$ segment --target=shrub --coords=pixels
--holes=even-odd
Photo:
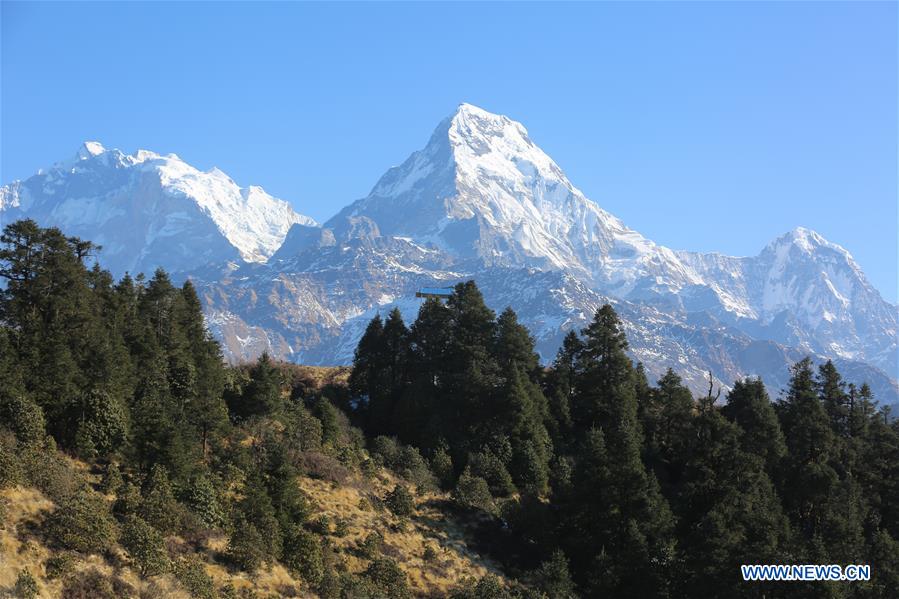
[[[364,574],[367,579],[385,596],[394,599],[404,599],[411,598],[412,595],[408,586],[405,573],[402,571],[394,560],[387,558],[377,559],[370,563]]]
[[[122,401],[106,392],[99,390],[93,390],[83,396],[79,408],[82,415],[76,436],[76,444],[80,451],[84,449],[86,457],[91,457],[92,452],[100,456],[108,456],[122,446],[126,439],[128,418],[126,410]]]
[[[121,488],[124,483],[124,481],[118,466],[115,462],[110,462],[106,467],[103,478],[100,485],[100,489],[107,494],[116,494]]]
[[[0,489],[13,486],[22,482],[23,478],[23,473],[21,465],[12,443],[7,443],[4,438],[0,438]]]
[[[126,516],[138,513],[140,509],[142,500],[139,489],[133,484],[129,482],[123,484],[119,489],[117,493],[117,498],[113,505],[113,513],[118,517],[123,518]]]
[[[346,518],[337,518],[335,522],[334,536],[338,537],[342,537],[346,536],[349,532],[349,520]]]
[[[376,531],[368,534],[357,546],[357,551],[360,556],[367,559],[374,559],[380,555],[383,545],[384,540],[382,535]]]
[[[185,492],[184,496],[185,502],[189,508],[200,520],[206,526],[214,528],[224,525],[226,521],[225,511],[222,507],[217,490],[208,477],[200,476],[193,480]]]
[[[452,499],[462,506],[470,508],[482,510],[492,514],[496,514],[496,506],[491,495],[487,483],[483,478],[472,475],[470,470],[466,466],[466,470],[462,473],[452,494]]]
[[[514,599],[515,596],[506,589],[497,577],[490,575],[486,575],[477,582],[469,581],[456,591],[450,595],[450,599]]]
[[[14,588],[15,597],[22,599],[32,599],[38,596],[38,589],[37,582],[30,572],[24,569],[20,571],[17,577]]]
[[[142,490],[142,500],[140,506],[140,515],[148,523],[159,530],[166,533],[175,531],[179,518],[175,516],[180,511],[180,507],[174,496],[173,490],[166,468],[160,465],[155,465],[145,483]]]
[[[426,563],[430,563],[435,562],[438,556],[438,552],[432,545],[428,545],[425,549],[423,553],[422,558]]]
[[[121,595],[116,592],[112,580],[92,568],[91,570],[72,574],[65,579],[60,599],[119,599]]]
[[[34,447],[27,448],[22,455],[22,463],[27,479],[37,488],[49,498],[57,503],[62,502],[75,492],[79,484],[83,483],[82,477],[71,468],[65,460],[56,454],[55,443],[46,448]]]
[[[169,562],[165,547],[164,539],[161,533],[148,523],[138,516],[131,515],[127,518],[122,529],[121,542],[130,555],[133,562],[137,567],[142,577],[147,577],[161,574],[168,570]]]
[[[85,487],[64,500],[57,509],[47,519],[45,529],[49,538],[59,546],[84,553],[99,553],[108,549],[114,541],[116,534],[116,525],[109,512],[106,502],[100,496]]]
[[[260,567],[265,560],[267,555],[266,541],[255,526],[245,521],[241,521],[230,538],[226,554],[227,559],[236,567],[251,574]]]
[[[74,559],[72,555],[68,553],[60,553],[50,557],[46,560],[44,565],[46,577],[51,580],[64,578],[74,570]]]
[[[333,457],[320,452],[312,451],[302,453],[302,469],[312,478],[330,481],[339,484],[343,484],[349,476],[349,470],[336,459]]]
[[[414,504],[412,496],[405,486],[397,484],[392,491],[387,494],[385,501],[387,508],[397,516],[406,517],[412,514],[414,508]]]
[[[553,553],[549,560],[543,562],[535,574],[535,580],[537,587],[541,589],[550,597],[562,599],[570,599],[576,597],[574,585],[570,575],[568,561],[563,552],[557,549]]]
[[[192,556],[186,558],[182,558],[175,562],[173,566],[174,575],[181,585],[189,592],[192,597],[199,599],[215,599],[216,595],[214,582],[207,572],[204,564],[198,557]]]
[[[515,492],[515,486],[509,472],[501,459],[491,451],[486,450],[470,455],[469,466],[473,475],[483,478],[487,483],[491,494],[496,497],[507,497]]]
[[[435,451],[431,459],[431,470],[437,479],[441,489],[448,490],[452,488],[454,480],[454,473],[452,460],[445,443],[441,442]]]
[[[8,427],[12,430],[19,442],[26,446],[39,445],[46,436],[44,414],[42,408],[29,398],[14,395],[6,398],[0,409],[0,419],[6,422]]]
[[[318,585],[321,581],[324,574],[324,563],[321,545],[317,536],[298,526],[293,526],[285,536],[282,561],[287,568],[299,575],[312,586]]]

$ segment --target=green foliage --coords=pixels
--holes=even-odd
[[[449,453],[448,448],[445,442],[441,442],[435,450],[430,462],[431,470],[438,481],[440,488],[444,490],[448,490],[452,488],[455,479],[452,459]]]
[[[38,596],[39,590],[36,579],[34,577],[28,570],[24,569],[19,572],[13,589],[16,597],[22,599],[32,599]]]
[[[108,506],[103,498],[90,490],[82,488],[63,500],[57,508],[46,520],[45,524],[47,535],[52,542],[60,547],[84,553],[101,553],[108,549],[114,541],[117,533],[116,525],[109,512]]]
[[[488,448],[485,449],[470,456],[468,464],[472,474],[487,481],[491,494],[497,497],[506,497],[514,493],[516,489],[511,476],[501,458]]]
[[[215,528],[223,526],[227,520],[227,515],[223,507],[218,492],[209,477],[201,475],[193,479],[188,485],[184,493],[184,500],[187,507],[196,515],[205,526]]]
[[[405,574],[399,567],[394,560],[387,558],[381,558],[371,562],[363,574],[383,596],[395,599],[407,599],[413,597],[409,589]]]
[[[450,599],[515,599],[515,595],[507,589],[497,577],[492,575],[487,575],[476,581],[469,581],[450,595]]]
[[[4,391],[0,391],[0,421],[4,422],[15,435],[19,443],[25,446],[33,445],[42,443],[46,434],[45,429],[45,420],[43,410],[33,400],[18,394],[8,394]]]
[[[128,417],[126,409],[122,402],[105,391],[94,389],[85,394],[81,399],[77,408],[81,414],[76,435],[76,440],[80,453],[86,457],[101,456],[109,456],[123,445],[128,432]]]
[[[180,506],[175,498],[173,488],[168,476],[168,472],[164,466],[158,465],[153,467],[142,488],[142,498],[139,510],[141,517],[149,524],[158,530],[164,533],[173,531],[177,525],[180,511]]]
[[[74,557],[70,553],[64,552],[60,552],[48,557],[44,564],[45,576],[50,580],[60,579],[64,578],[74,571],[75,565]]]
[[[173,573],[178,581],[190,594],[194,599],[216,599],[217,595],[213,579],[206,571],[205,565],[200,559],[194,556],[180,558],[172,564]]]
[[[469,508],[481,510],[488,513],[496,513],[497,509],[487,483],[483,478],[473,475],[467,467],[459,478],[452,494],[453,499],[456,503]]]
[[[22,482],[24,475],[19,457],[16,453],[15,442],[4,435],[0,434],[0,489],[13,486]]]
[[[398,516],[407,517],[413,513],[414,509],[414,504],[412,495],[405,486],[401,484],[397,484],[392,491],[388,493],[385,499],[385,503],[389,510]]]
[[[318,537],[298,526],[292,526],[285,535],[282,561],[287,568],[304,579],[308,583],[314,587],[320,584],[324,576],[324,562],[322,549]]]
[[[138,516],[130,516],[123,522],[120,542],[128,552],[142,577],[148,577],[158,575],[167,571],[170,566],[162,534],[156,529]]]
[[[564,554],[561,550],[555,550],[548,560],[544,561],[535,573],[534,577],[537,588],[539,588],[549,597],[561,599],[569,599],[577,597],[574,583],[570,575],[568,561]]]
[[[111,461],[106,467],[101,483],[100,488],[104,493],[111,494],[117,494],[124,483],[124,481],[119,468],[117,464]]]
[[[367,559],[373,559],[379,556],[382,550],[384,541],[383,537],[380,533],[375,531],[368,534],[357,546],[357,551],[360,556]]]
[[[267,541],[255,526],[245,520],[241,520],[231,535],[226,554],[229,561],[238,568],[251,574],[257,570],[266,560],[268,556]]]

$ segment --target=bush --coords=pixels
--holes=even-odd
[[[128,416],[122,401],[106,392],[99,390],[94,390],[87,393],[82,397],[79,409],[82,416],[76,435],[76,444],[80,452],[87,457],[102,456],[108,456],[121,447],[125,442],[128,430]]]
[[[189,509],[198,517],[203,524],[211,528],[221,527],[226,521],[225,511],[222,507],[217,490],[208,477],[200,476],[193,480],[185,492],[184,500]]]
[[[414,504],[412,496],[405,486],[398,484],[394,488],[385,498],[385,503],[390,511],[399,516],[406,517],[412,514],[414,508]]]
[[[491,495],[486,481],[482,478],[477,476],[473,476],[467,467],[460,477],[452,494],[452,499],[462,506],[470,508],[482,510],[491,514],[496,514],[496,506]]]
[[[302,469],[312,478],[329,481],[339,484],[343,484],[350,475],[350,471],[335,458],[320,452],[312,451],[302,453]]]
[[[110,462],[106,467],[100,486],[101,491],[107,494],[116,494],[121,488],[124,483],[124,481],[118,466],[115,462]]]
[[[84,482],[82,477],[70,467],[64,459],[56,454],[55,443],[51,443],[49,447],[45,448],[35,447],[27,448],[22,455],[22,463],[27,479],[37,488],[49,498],[57,503],[61,503],[74,493],[78,492],[77,487]]]
[[[402,571],[394,560],[387,558],[373,560],[363,575],[380,591],[387,597],[394,599],[405,599],[413,597],[408,586],[405,573]]]
[[[48,558],[45,562],[44,566],[47,579],[51,580],[64,578],[73,571],[75,565],[73,556],[68,553],[59,553]]]
[[[552,555],[550,559],[542,563],[540,567],[535,573],[534,579],[537,587],[541,589],[550,597],[562,599],[570,599],[576,597],[574,585],[570,575],[568,561],[563,552],[557,549]]]
[[[113,513],[118,517],[123,518],[129,515],[138,514],[141,506],[142,498],[140,494],[140,490],[133,484],[129,482],[122,485],[117,492],[117,498],[113,505]]]
[[[349,519],[345,518],[337,518],[335,522],[334,536],[339,537],[345,537],[349,532]]]
[[[110,514],[106,502],[100,496],[84,487],[64,500],[61,504],[47,519],[45,529],[50,540],[61,547],[84,553],[98,553],[106,551],[114,542],[116,535],[116,525]]]
[[[317,536],[298,526],[293,526],[285,536],[282,561],[287,568],[301,577],[312,586],[318,585],[322,580],[324,573],[324,563],[321,545]]]
[[[19,442],[26,446],[39,445],[46,436],[44,412],[32,399],[16,395],[7,397],[0,408],[0,419],[6,422],[8,427],[12,430]]]
[[[454,477],[454,473],[452,460],[445,443],[440,443],[434,453],[431,459],[431,470],[436,477],[442,490],[448,490],[453,487]]]
[[[373,559],[380,556],[382,549],[384,540],[382,535],[376,531],[368,534],[357,546],[357,553],[362,557],[366,559]]]
[[[470,581],[466,583],[459,589],[450,595],[450,599],[513,599],[516,597],[505,588],[497,577],[491,575],[487,575],[476,582]]]
[[[510,474],[502,460],[491,451],[486,450],[470,455],[469,466],[473,475],[484,479],[487,483],[491,494],[496,497],[506,497],[514,493],[516,489]]]
[[[38,589],[37,582],[28,570],[23,569],[18,575],[15,584],[14,589],[15,597],[22,599],[32,599],[38,596]]]
[[[146,577],[158,575],[167,571],[169,567],[169,562],[165,547],[164,538],[160,532],[138,516],[128,516],[122,528],[121,542],[131,557],[142,577]]]
[[[117,599],[121,596],[129,596],[124,594],[117,594],[113,581],[96,570],[92,569],[87,571],[72,574],[65,579],[60,599]]]
[[[216,595],[214,582],[207,572],[204,564],[198,557],[192,556],[191,557],[179,559],[173,566],[174,575],[181,585],[189,592],[192,597],[199,599],[215,599]]]
[[[8,443],[5,439],[0,438],[0,489],[17,485],[21,483],[23,479],[23,473],[21,465],[12,443]]]
[[[180,511],[180,506],[175,498],[166,468],[160,465],[156,465],[152,468],[151,472],[142,489],[142,499],[139,512],[142,518],[152,526],[165,533],[174,532],[180,519],[178,515]]]
[[[257,570],[265,560],[267,555],[267,543],[256,527],[245,521],[241,521],[230,538],[226,554],[228,560],[239,569],[251,574]]]

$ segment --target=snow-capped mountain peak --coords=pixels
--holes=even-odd
[[[117,149],[107,149],[99,142],[89,141],[84,143],[70,160],[57,163],[24,181],[17,181],[0,188],[0,224],[22,217],[30,217],[45,225],[58,226],[70,234],[89,238],[104,246],[100,259],[115,273],[149,271],[163,265],[172,270],[190,269],[211,261],[237,260],[263,262],[278,249],[291,225],[318,226],[311,218],[296,213],[288,202],[272,197],[259,186],[241,187],[217,167],[202,172],[174,154],[162,154],[142,149],[128,155]]]

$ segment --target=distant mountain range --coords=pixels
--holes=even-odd
[[[365,324],[375,313],[399,306],[410,322],[421,303],[414,290],[474,278],[494,310],[512,306],[536,337],[543,359],[550,361],[567,329],[585,326],[598,306],[612,301],[625,322],[633,357],[643,362],[654,377],[674,367],[697,392],[707,385],[708,371],[724,386],[741,376],[761,375],[774,393],[786,383],[788,364],[805,355],[833,359],[849,380],[868,381],[882,402],[898,403],[897,307],[883,299],[845,249],[800,226],[771,242],[755,257],[735,257],[670,250],[647,239],[583,195],[550,157],[534,144],[522,124],[465,103],[439,125],[425,147],[383,175],[367,197],[353,202],[321,226],[257,187],[241,188],[220,170],[199,171],[173,155],[163,156],[142,150],[130,156],[88,141],[72,159],[0,188],[0,223],[26,216],[104,245],[99,259],[117,275],[164,267],[180,277],[192,277],[201,291],[209,324],[232,360],[251,359],[265,350],[280,358],[311,364],[347,364]]]

